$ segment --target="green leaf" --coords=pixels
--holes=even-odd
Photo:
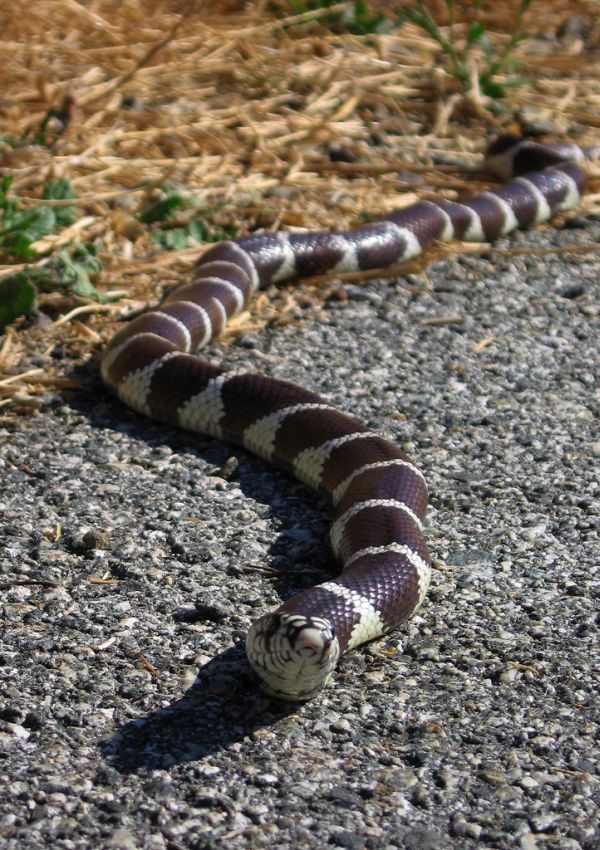
[[[20,212],[12,211],[6,212],[0,221],[0,253],[8,253],[14,256],[28,258],[35,256],[35,252],[29,247],[32,243],[45,236],[56,231],[57,227],[56,215],[53,209],[46,207],[35,207],[29,210]]]
[[[210,240],[209,234],[204,222],[200,219],[192,219],[187,226],[188,233],[191,239],[200,244]]]
[[[6,177],[0,180],[0,253],[27,259],[35,256],[35,252],[31,247],[32,243],[51,233],[55,233],[63,227],[73,224],[77,216],[75,207],[54,208],[43,206],[37,206],[29,209],[19,210],[17,200],[7,196],[13,179]],[[43,199],[65,199],[77,197],[69,180],[55,179],[47,182],[43,191]]]
[[[9,189],[12,184],[13,180],[12,176],[7,176],[0,179],[0,205],[5,206],[7,202],[10,203],[8,200],[7,195]]]
[[[39,206],[19,211],[16,199],[7,197],[12,181],[9,176],[0,180],[0,253],[27,259],[35,256],[35,251],[31,249],[31,244],[41,238],[73,223],[76,219],[75,206],[57,209],[44,206]],[[64,199],[76,196],[69,181],[61,179],[47,181],[43,193],[43,199]]]
[[[102,265],[97,255],[97,249],[92,243],[86,243],[65,247],[52,257],[42,266],[29,272],[35,271],[34,281],[40,291],[53,292],[62,289],[69,289],[72,293],[81,297],[92,298],[101,304],[116,299],[105,295],[96,289],[90,276],[102,272]]]
[[[173,213],[186,206],[186,199],[180,194],[176,193],[166,194],[165,197],[153,203],[143,211],[138,217],[141,222],[147,224],[160,221],[167,221],[173,218]]]
[[[54,200],[76,199],[77,195],[70,181],[63,178],[56,178],[50,180],[45,183],[42,196],[45,199]]]
[[[469,47],[481,41],[485,37],[486,33],[485,27],[481,23],[477,21],[473,21],[471,24],[467,33],[467,44]]]
[[[189,246],[190,242],[200,244],[213,240],[202,218],[197,217],[191,219],[183,225],[160,228],[153,231],[151,235],[151,241],[170,250],[181,250]]]
[[[93,284],[91,276],[102,271],[102,266],[95,245],[88,243],[65,247],[41,266],[29,267],[20,272],[5,278],[0,278],[0,329],[19,316],[28,313],[34,308],[37,291],[53,292],[63,289],[69,289],[72,293],[81,297],[91,298],[102,304],[114,300],[120,296],[107,296],[97,290]]]
[[[49,200],[59,200],[74,199],[78,197],[70,181],[63,178],[56,178],[46,182],[43,191],[42,198]],[[58,227],[64,227],[72,225],[77,220],[77,212],[75,206],[53,208],[54,210]]]
[[[153,232],[151,236],[151,241],[169,250],[181,250],[187,247],[188,243],[188,234],[186,228],[182,227],[169,228],[159,229]]]
[[[504,86],[490,79],[486,79],[482,78],[480,81],[480,86],[483,93],[488,96],[495,99],[500,99],[506,97],[506,91]]]
[[[36,301],[36,291],[25,270],[0,279],[0,332],[7,325],[20,316],[27,315],[34,309]]]
[[[90,279],[90,275],[99,273],[102,269],[102,264],[98,258],[95,246],[91,244],[85,245],[76,245],[69,249],[62,249],[56,257],[51,260],[49,265],[54,263],[53,267],[62,280],[66,280],[73,293],[82,297],[88,297],[103,303],[109,299],[97,290]]]

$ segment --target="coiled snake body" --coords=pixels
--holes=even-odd
[[[430,578],[430,560],[422,530],[428,493],[422,474],[400,449],[313,393],[291,383],[257,374],[225,373],[194,353],[222,332],[228,319],[242,311],[259,285],[315,274],[380,268],[416,257],[435,240],[490,241],[519,227],[535,225],[577,204],[587,176],[577,162],[590,153],[572,145],[547,145],[502,140],[490,148],[489,157],[505,175],[520,173],[500,188],[482,193],[462,204],[445,200],[423,201],[349,232],[277,233],[253,235],[217,245],[204,254],[194,268],[192,279],[172,292],[158,308],[133,320],[112,339],[102,359],[102,380],[131,408],[161,421],[235,443],[290,472],[307,485],[330,496],[336,511],[330,533],[333,550],[343,566],[340,576],[296,595],[252,625],[247,638],[247,656],[267,692],[282,699],[303,700],[313,696],[327,682],[342,652],[388,632],[415,612],[426,594]]]

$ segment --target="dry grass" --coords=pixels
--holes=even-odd
[[[58,341],[83,357],[109,335],[116,314],[156,299],[162,285],[181,280],[201,248],[161,254],[135,216],[167,180],[194,197],[210,228],[243,234],[256,229],[344,227],[408,203],[430,191],[454,195],[477,187],[477,164],[486,139],[509,126],[546,126],[553,137],[567,136],[581,143],[597,142],[600,123],[600,62],[600,26],[597,2],[535,1],[525,25],[533,37],[518,48],[519,74],[530,82],[512,91],[509,103],[490,103],[475,92],[463,97],[441,62],[437,45],[411,24],[382,35],[359,36],[333,32],[319,23],[319,15],[285,15],[286,3],[196,2],[137,0],[39,0],[25,9],[14,0],[4,0],[0,9],[1,133],[19,139],[35,133],[48,110],[71,95],[78,106],[71,124],[49,147],[25,146],[1,155],[0,170],[14,177],[13,190],[26,202],[37,203],[42,185],[51,176],[68,177],[78,190],[80,219],[66,234],[48,238],[43,247],[48,252],[69,241],[102,241],[103,288],[125,292],[127,298],[112,308],[89,306],[63,295],[44,295],[41,306],[55,321],[71,310],[70,319],[41,329],[16,324],[0,346],[0,366],[10,375],[26,366],[31,350],[50,350]],[[516,2],[496,4],[484,19],[491,39],[501,43],[511,28]],[[586,15],[589,25],[584,38],[574,35],[556,36],[565,20],[577,12]],[[6,401],[35,386],[0,383]],[[431,2],[428,6],[442,23],[445,3]],[[353,162],[334,161],[336,149]],[[263,301],[263,317],[272,315]],[[3,266],[0,275],[16,268]]]

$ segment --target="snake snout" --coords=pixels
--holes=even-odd
[[[335,639],[335,632],[332,626],[323,627],[318,625],[307,623],[303,628],[299,629],[293,640],[293,650],[300,655],[310,657],[315,656],[320,658],[326,654]]]
[[[340,647],[333,626],[325,619],[281,612],[266,614],[252,625],[246,643],[246,651],[250,664],[261,679],[261,686],[268,693],[281,699],[296,701],[308,699],[325,685],[337,663],[340,653]]]

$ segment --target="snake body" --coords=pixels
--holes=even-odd
[[[530,227],[578,204],[587,176],[579,163],[589,152],[572,145],[541,145],[527,141],[501,140],[489,149],[489,158],[504,175],[516,174],[501,187],[480,194],[463,203],[441,199],[420,201],[379,221],[345,232],[274,233],[256,234],[215,245],[195,264],[191,280],[177,288],[155,309],[134,319],[113,337],[102,358],[102,379],[130,408],[161,421],[237,444],[291,473],[315,490],[329,495],[335,510],[330,534],[333,550],[343,567],[338,577],[298,594],[251,625],[246,644],[248,658],[267,692],[283,700],[305,700],[325,685],[343,652],[388,632],[416,611],[426,595],[430,578],[430,560],[422,529],[427,503],[427,488],[421,472],[401,450],[315,394],[294,384],[259,374],[225,372],[194,353],[222,333],[227,321],[245,309],[258,286],[314,274],[383,268],[415,257],[436,240],[491,241],[519,227]]]

